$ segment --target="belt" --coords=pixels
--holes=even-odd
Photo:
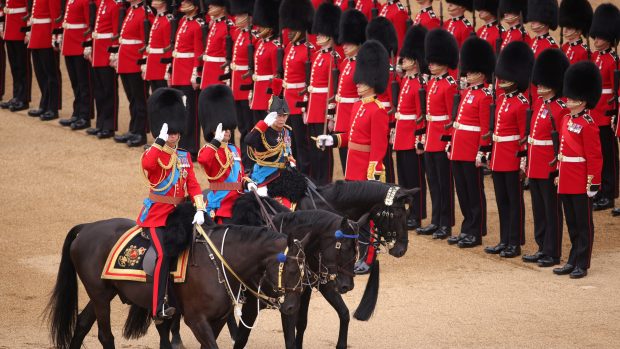
[[[360,100],[358,99],[360,98],[354,98],[344,97],[336,96],[336,102],[341,103],[354,103]]]
[[[63,28],[68,29],[84,29],[88,27],[87,24],[82,23],[80,24],[73,24],[65,22],[64,22],[62,26]]]
[[[538,140],[531,137],[528,137],[528,143],[532,145],[543,146],[551,146],[553,145],[553,141],[551,140]]]
[[[27,7],[11,8],[5,7],[4,9],[4,13],[7,14],[13,14],[26,13],[27,11]]]
[[[613,94],[613,89],[602,89],[602,94]]]
[[[113,33],[101,33],[93,32],[92,37],[94,39],[108,39],[113,37]]]
[[[404,120],[402,121],[409,120],[417,120],[417,115],[413,114],[404,114],[396,113],[396,119],[399,120]]]
[[[503,136],[499,136],[495,134],[493,134],[493,141],[496,142],[500,143],[503,142],[518,141],[520,138],[520,136],[518,135]]]
[[[431,122],[440,121],[444,121],[449,120],[449,116],[447,115],[426,115],[426,120]]]
[[[175,50],[172,55],[173,58],[194,58],[195,56],[193,52],[178,52]]]
[[[391,103],[389,102],[381,102],[384,108],[389,108],[391,107]]]
[[[211,62],[222,63],[226,62],[226,58],[224,57],[217,57],[206,55],[204,55],[203,61],[207,62]]]
[[[328,92],[328,88],[326,87],[317,87],[309,86],[308,88],[308,92],[313,93],[326,93]]]
[[[369,152],[371,151],[371,147],[370,145],[366,145],[360,144],[353,142],[349,141],[348,144],[348,148],[354,150],[362,152]]]
[[[470,131],[473,132],[480,132],[481,130],[482,129],[478,126],[474,126],[461,124],[457,122],[455,122],[453,126],[456,130]]]
[[[272,79],[273,77],[273,75],[263,75],[253,74],[252,79],[252,80],[256,82],[257,81],[268,81]]]
[[[147,53],[150,54],[163,54],[164,52],[164,48],[149,48],[151,47],[147,48]]]
[[[167,196],[155,194],[151,192],[150,194],[149,192],[149,199],[154,202],[165,203],[167,204],[178,205],[184,202],[185,201],[185,197],[177,197]]]
[[[31,20],[31,24],[46,24],[51,23],[51,18],[32,18]]]
[[[236,71],[245,71],[249,70],[249,66],[245,65],[237,65],[233,63],[232,65],[231,63],[231,70]]]
[[[284,83],[283,81],[283,87],[286,89],[294,89],[305,88],[306,86],[305,82],[297,83],[289,83],[285,81]]]
[[[575,157],[565,156],[561,154],[558,155],[558,160],[561,162],[570,162],[574,163],[585,162],[586,160],[585,158],[581,157]]]
[[[128,45],[132,45],[143,44],[143,42],[142,40],[130,39],[126,39],[120,38],[119,43],[119,44],[124,45],[122,44]]]
[[[243,186],[241,182],[212,182],[209,184],[209,188],[213,191],[219,191],[223,190],[232,191],[239,191],[243,190]]]

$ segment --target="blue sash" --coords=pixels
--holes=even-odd
[[[218,191],[210,191],[207,195],[207,212],[215,211],[220,208],[221,202],[228,194],[231,190],[220,190]],[[228,177],[226,178],[224,182],[237,182],[238,175],[241,170],[241,164],[239,160],[234,160]],[[240,157],[237,153],[234,145],[227,145],[232,152],[234,157]]]
[[[175,186],[178,181],[180,176],[180,172],[175,165],[173,172],[172,170],[169,175],[159,184],[153,190],[159,195],[165,195]],[[144,221],[147,218],[149,210],[154,202],[148,198],[145,198],[143,202],[143,208],[142,212],[140,216],[140,223]],[[167,189],[160,191],[158,190],[167,186],[171,182]],[[179,158],[181,155],[179,153]]]
[[[268,177],[280,169],[276,167],[263,166],[255,164],[252,172],[251,179],[258,185],[262,184]],[[286,145],[286,154],[292,154],[290,145],[289,136],[290,138],[288,129],[284,129],[283,132],[284,135],[283,138]],[[276,161],[282,163],[287,162],[287,158],[282,156]]]

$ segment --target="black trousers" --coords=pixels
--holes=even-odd
[[[165,299],[169,276],[169,267],[171,258],[166,251],[164,244],[165,229],[162,226],[157,228],[148,228],[150,235],[152,244],[157,253],[157,259],[154,272],[153,273],[153,288],[152,305],[151,307],[153,316],[155,316],[163,310],[162,308]]]
[[[310,162],[311,158],[310,151],[310,140],[308,132],[308,125],[304,124],[302,115],[290,115],[287,121],[290,125],[292,129],[292,149],[296,162],[297,167],[300,172],[306,175],[310,176]]]
[[[340,147],[342,148],[338,148],[339,155],[343,176],[345,172],[346,174],[346,164],[348,152],[348,147]]]
[[[409,217],[418,221],[419,222],[427,217],[426,198],[426,193],[427,189],[426,184],[425,173],[424,156],[416,154],[415,148],[410,150],[400,150],[396,151],[396,164],[398,175],[398,184],[405,189],[420,188],[420,191],[414,195],[413,199],[412,206],[409,210]]]
[[[484,188],[483,169],[475,166],[475,162],[463,161],[452,161],[452,168],[457,196],[463,217],[460,233],[470,235],[479,239],[486,234],[487,213],[486,198]]]
[[[331,148],[326,148],[323,150],[317,147],[311,137],[316,137],[319,135],[324,134],[324,124],[311,123],[307,125],[310,139],[309,149],[310,177],[316,184],[320,186],[328,184],[332,182],[333,172],[333,152]]]
[[[393,152],[393,148],[391,144],[390,145],[388,141],[388,146],[386,152],[386,154],[383,160],[384,170],[385,168],[386,179],[386,183],[395,183],[396,179],[394,167],[394,161],[392,156]],[[389,133],[387,136],[389,137]]]
[[[611,126],[603,126],[599,128],[599,134],[603,159],[602,175],[601,189],[597,196],[597,199],[606,198],[613,202],[614,198],[618,197],[618,170],[619,166],[618,149],[618,143]]]
[[[90,63],[81,55],[77,56],[65,56],[65,62],[71,85],[74,97],[72,117],[73,116],[83,119],[90,119],[93,115],[93,109],[92,86],[90,72]]]
[[[442,227],[450,227],[454,225],[454,190],[450,162],[445,152],[425,152],[425,158],[426,172],[431,199],[432,209],[432,218],[431,223]]]
[[[240,134],[240,138],[239,142],[241,150],[242,162],[246,171],[250,170],[254,164],[252,160],[247,156],[247,146],[245,143],[245,137],[250,130],[254,127],[255,123],[253,123],[254,119],[253,114],[249,107],[249,102],[246,100],[239,100],[235,101],[237,125]]]
[[[195,158],[200,148],[200,126],[198,118],[198,112],[197,107],[199,92],[190,85],[185,85],[183,86],[174,86],[172,87],[182,92],[186,97],[186,103],[187,115],[185,132],[183,134],[179,143],[179,147],[186,149]]]
[[[568,260],[568,263],[580,268],[587,269],[590,267],[594,231],[594,227],[592,213],[592,200],[585,194],[559,194],[563,207],[571,243],[571,248]]]
[[[157,89],[162,88],[168,87],[167,82],[166,80],[150,80],[148,81],[151,91],[151,93],[155,92]]]
[[[148,98],[148,83],[141,78],[141,73],[125,73],[123,74],[119,74],[129,103],[130,121],[129,128],[129,132],[140,135],[145,136],[148,130],[148,123],[146,102]]]
[[[4,40],[0,38],[0,99],[1,101],[4,96],[5,91],[6,69],[6,51],[4,45]]]
[[[32,69],[30,61],[30,52],[27,48],[26,44],[22,41],[9,40],[11,41],[5,41],[7,54],[13,81],[13,98],[26,103],[30,102],[31,98]]]
[[[46,48],[42,49],[32,49],[32,58],[35,74],[39,88],[41,92],[41,98],[39,104],[39,108],[48,111],[57,112],[61,107],[61,85],[59,69],[59,55],[51,48]]]
[[[524,212],[524,205],[522,184],[519,171],[503,172],[497,172],[493,171],[492,175],[499,216],[500,226],[500,242],[506,244],[516,246],[524,245],[524,225],[525,221]]]
[[[107,66],[105,67],[97,67],[93,68],[93,93],[97,114],[96,128],[115,131],[118,130],[118,111],[119,107],[118,98],[118,75],[112,67]]]
[[[538,250],[543,252],[547,256],[556,258],[560,258],[561,254],[561,250],[563,223],[563,219],[561,206],[553,179],[534,179],[530,178],[530,189],[533,219],[534,221],[534,234],[535,240],[538,246]]]

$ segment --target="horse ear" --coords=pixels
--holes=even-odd
[[[356,225],[358,230],[363,226],[367,224],[371,213],[369,212],[367,212],[361,216],[355,224]]]
[[[305,247],[310,240],[311,232],[309,232],[302,238],[301,242],[301,246],[304,247]]]
[[[411,189],[402,189],[398,190],[398,191],[395,198],[397,201],[401,201],[401,200],[405,201],[412,200],[414,195],[420,191],[420,188],[413,188]]]

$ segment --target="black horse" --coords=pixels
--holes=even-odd
[[[110,325],[110,302],[117,294],[123,302],[139,306],[133,307],[126,324],[125,335],[130,337],[145,333],[151,321],[148,310],[151,303],[152,284],[128,281],[105,280],[100,277],[109,252],[119,237],[136,223],[130,220],[117,218],[75,226],[70,230],[64,242],[57,280],[48,307],[48,320],[53,343],[56,348],[80,348],[84,338],[96,320],[99,328],[98,338],[104,349],[114,348],[114,339]],[[302,247],[306,240],[298,241],[286,235],[265,228],[204,225],[204,229],[216,247],[226,246],[225,258],[231,267],[245,283],[256,289],[261,282],[279,286],[274,290],[269,291],[279,297],[271,302],[284,313],[294,313],[298,310],[305,259]],[[186,282],[174,285],[174,294],[186,323],[191,329],[203,348],[217,348],[216,339],[233,307],[224,284],[217,282],[225,266],[212,260],[213,248],[209,249],[205,243],[195,239],[190,258],[193,262],[188,268]],[[181,204],[170,216],[167,223],[169,230],[191,238],[193,231],[191,223],[194,210],[191,204]],[[91,299],[78,316],[78,294],[76,273]],[[162,348],[172,348],[168,339],[170,321],[158,326]],[[238,291],[240,282],[228,272],[229,288]]]

